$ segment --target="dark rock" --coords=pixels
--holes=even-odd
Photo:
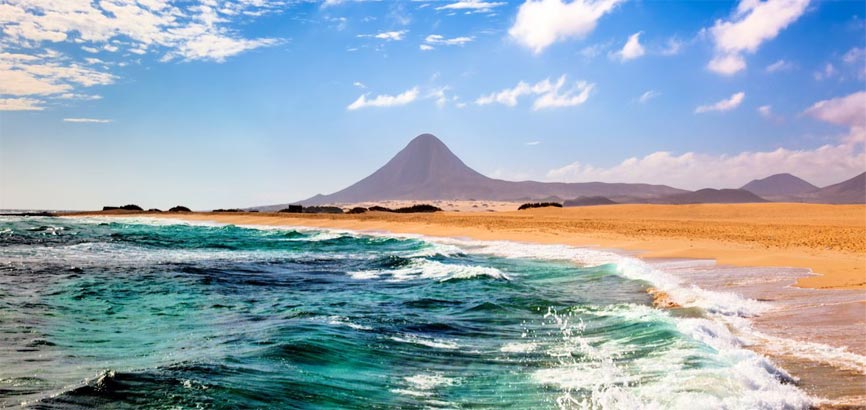
[[[394,210],[386,207],[378,206],[375,206],[368,208],[369,211],[374,212],[394,212]]]
[[[123,210],[132,211],[143,211],[143,210],[140,206],[133,204],[129,204],[119,207],[111,206],[107,206],[103,207],[103,211]]]
[[[303,208],[303,213],[320,214],[342,214],[343,210],[339,207],[331,206],[310,206]]]
[[[404,207],[394,210],[394,212],[401,213],[426,213],[439,212],[443,210],[438,207],[432,205],[426,204],[419,204],[408,207]]]
[[[187,207],[178,205],[169,209],[168,212],[190,212],[192,211],[188,208]]]
[[[299,205],[289,205],[288,207],[280,210],[277,212],[286,213],[302,213],[303,211],[303,206]]]
[[[149,211],[147,212],[163,212],[163,211],[157,208],[152,208],[147,210]]]
[[[559,203],[555,202],[540,202],[536,203],[526,203],[521,205],[517,210],[522,210],[534,208],[551,207],[557,207],[561,208],[563,205]]]
[[[346,213],[353,214],[359,214],[364,213],[368,211],[368,209],[363,207],[355,207],[351,209]]]

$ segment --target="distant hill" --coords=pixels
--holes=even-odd
[[[786,173],[772,175],[762,179],[756,179],[739,188],[753,193],[766,199],[784,200],[790,197],[796,197],[818,190],[818,187],[796,176]]]
[[[646,201],[651,203],[672,204],[689,204],[712,203],[759,203],[768,201],[748,191],[740,189],[715,189],[707,188],[696,191],[676,194],[648,201]]]
[[[818,203],[841,204],[861,204],[866,203],[866,171],[852,178],[839,183],[824,187],[807,194],[802,197],[806,202]]]
[[[585,197],[580,197],[570,200],[566,200],[563,205],[566,207],[588,206],[605,205],[610,205],[618,203],[606,197],[600,196],[583,196]]]
[[[346,188],[330,195],[317,195],[299,203],[307,205],[366,202],[386,200],[487,200],[510,201],[514,200],[535,201],[547,198],[573,198],[583,196],[629,196],[646,199],[687,192],[682,190],[663,185],[589,182],[585,183],[549,183],[530,181],[515,182],[490,178],[479,173],[462,162],[442,141],[430,134],[422,134],[412,140],[409,144],[382,167],[369,176]],[[256,208],[263,210],[280,209],[284,204]]]

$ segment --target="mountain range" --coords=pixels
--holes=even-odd
[[[672,204],[701,203],[741,203],[774,201],[828,203],[866,203],[866,173],[834,185],[819,188],[791,174],[779,174],[752,181],[737,189],[706,189],[690,191],[663,185],[636,183],[609,183],[597,182],[569,183],[501,180],[488,177],[469,167],[440,140],[431,134],[422,134],[415,138],[382,167],[349,187],[328,195],[320,194],[297,203],[304,205],[343,204],[389,200],[478,200],[501,201],[561,201],[575,198],[594,197],[596,202],[608,200],[612,203],[649,203]],[[289,204],[281,204],[253,208],[265,211],[281,209]]]

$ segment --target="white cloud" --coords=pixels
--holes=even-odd
[[[202,60],[219,62],[248,50],[279,44],[280,40],[268,38],[246,38],[233,28],[232,16],[254,16],[276,11],[285,5],[285,1],[239,0],[221,1],[219,7],[212,1],[207,0],[200,3],[153,0],[127,1],[14,0],[0,3],[0,36],[4,52],[0,52],[0,97],[21,96],[85,100],[90,98],[67,97],[73,95],[84,96],[78,88],[112,84],[118,77],[110,71],[110,67],[123,67],[130,63],[130,53],[140,55],[151,53],[161,53],[160,61],[183,60]],[[82,57],[78,60],[52,49],[56,42],[59,49],[68,44],[92,54],[100,54],[100,58]],[[15,55],[29,55],[29,59],[19,58]]]
[[[582,104],[587,101],[595,85],[584,81],[575,82],[571,88],[563,90],[566,83],[566,76],[562,75],[554,84],[549,78],[532,85],[521,81],[514,87],[479,97],[475,102],[478,105],[485,105],[496,103],[512,107],[517,105],[519,98],[526,95],[537,95],[533,105],[533,110],[574,106]]]
[[[745,94],[744,92],[740,92],[733,94],[730,98],[722,100],[710,105],[705,105],[699,106],[695,109],[695,113],[704,113],[713,111],[717,111],[722,112],[731,110],[739,106],[742,102],[744,100]]]
[[[794,65],[782,59],[781,59],[767,66],[765,70],[770,73],[787,70],[791,69]]]
[[[64,117],[63,122],[76,123],[111,123],[112,121],[113,120],[105,119],[83,118],[65,118]]]
[[[642,104],[644,104],[657,97],[661,95],[661,93],[657,91],[653,90],[649,90],[640,95],[636,100],[638,102]]]
[[[27,98],[0,98],[0,111],[39,111],[45,108],[41,105],[45,102],[39,99]]]
[[[529,146],[533,146],[540,145],[541,143],[541,141],[537,141],[538,140],[534,141],[530,141],[525,143],[525,145]]]
[[[712,71],[724,75],[732,75],[746,68],[746,64],[744,58],[737,54],[728,54],[726,55],[720,55],[715,57],[708,63],[707,68]]]
[[[782,30],[794,22],[805,12],[810,0],[740,0],[737,9],[729,20],[717,20],[709,30],[715,45],[716,55],[708,65],[709,69],[720,74],[731,75],[746,68],[746,63],[742,56],[745,53],[754,53],[766,41],[774,39]]]
[[[375,34],[361,34],[356,37],[366,38],[374,38],[382,40],[391,41],[399,41],[403,39],[405,34],[409,31],[405,30],[401,30],[399,31],[392,31],[382,32]]]
[[[772,107],[769,105],[764,105],[759,107],[758,106],[757,110],[761,116],[765,117],[766,118],[771,118],[773,115],[772,111]]]
[[[434,47],[431,46],[426,44],[421,44],[420,46],[419,44],[419,49],[423,51],[429,51],[434,50]]]
[[[818,185],[830,184],[864,171],[866,155],[863,150],[848,144],[836,145],[826,145],[810,150],[795,150],[780,148],[772,151],[744,152],[732,155],[715,155],[691,152],[680,154],[662,151],[652,153],[642,157],[632,157],[610,167],[598,167],[577,162],[547,172],[548,180],[576,182],[596,181],[664,184],[684,189],[717,188],[732,188],[739,187],[753,179],[764,178],[773,174],[789,172]]]
[[[621,50],[617,51],[615,55],[619,60],[623,62],[641,57],[645,54],[645,48],[639,43],[639,38],[642,32],[638,32],[631,35]]]
[[[851,128],[866,128],[866,91],[859,91],[846,96],[817,102],[803,112],[805,114],[817,119],[833,124],[847,126]]]
[[[367,87],[366,85],[361,82],[357,81],[353,83],[354,86],[362,89],[366,89]]]
[[[820,186],[839,182],[843,179],[863,172],[866,167],[866,109],[866,91],[859,91],[846,96],[817,102],[805,110],[804,114],[822,121],[848,128],[848,133],[836,136],[840,143],[824,145],[814,149],[793,149],[779,148],[773,151],[743,152],[732,155],[715,155],[689,152],[678,155],[663,151],[655,152],[640,158],[632,157],[610,167],[598,167],[577,162],[547,172],[548,179],[562,181],[649,182],[690,189],[709,187],[724,188],[739,187],[751,180],[779,173],[791,173]],[[771,106],[763,106],[758,109],[761,114],[772,115]]]
[[[367,98],[368,94],[362,95],[347,107],[349,111],[367,107],[389,107],[406,105],[416,100],[419,94],[419,90],[418,87],[414,87],[396,96],[388,95],[378,95],[372,98]]]
[[[599,19],[612,10],[621,0],[574,0],[568,3],[561,0],[528,0],[519,7],[517,16],[514,24],[509,30],[509,35],[519,43],[539,53],[555,42],[570,38],[581,38],[593,31]]]
[[[470,10],[476,12],[488,12],[497,7],[505,5],[505,2],[493,2],[481,0],[462,0],[435,8],[438,10]]]
[[[203,60],[222,61],[227,57],[250,49],[277,44],[278,40],[265,38],[246,39],[228,27],[229,15],[239,14],[250,15],[261,15],[283,6],[283,2],[274,2],[235,0],[223,2],[221,8],[217,9],[214,2],[204,2],[200,4],[176,3],[160,0],[138,2],[112,1],[91,2],[83,1],[19,0],[6,4],[0,12],[0,26],[10,41],[20,46],[37,46],[42,42],[63,42],[75,36],[76,40],[87,44],[81,47],[88,51],[103,50],[116,53],[120,48],[112,40],[123,39],[130,49],[139,49],[143,46],[156,46],[167,50],[169,55],[186,60]]]
[[[444,45],[448,46],[457,45],[463,45],[467,43],[471,42],[475,39],[473,37],[463,36],[451,38],[446,38],[441,35],[433,34],[425,37],[425,43],[429,45]]]

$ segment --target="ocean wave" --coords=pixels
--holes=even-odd
[[[509,276],[497,269],[492,267],[451,264],[425,259],[413,259],[406,267],[388,270],[364,270],[347,272],[354,279],[364,280],[381,278],[387,276],[388,280],[398,282],[423,279],[433,279],[442,282],[454,280],[485,277],[502,280],[510,280]]]
[[[412,334],[402,334],[404,335],[390,337],[391,340],[403,343],[407,343],[421,345],[433,348],[453,350],[460,347],[456,341],[452,340],[428,338]]]

